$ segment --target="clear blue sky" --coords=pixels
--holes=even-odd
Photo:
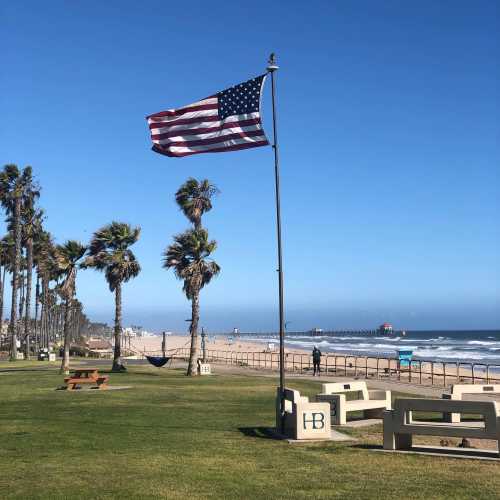
[[[2,49],[1,101],[2,121],[0,140],[3,163],[31,164],[43,188],[41,203],[48,215],[46,225],[60,243],[69,237],[87,241],[95,229],[115,219],[142,226],[141,240],[134,248],[144,271],[124,288],[124,320],[156,329],[185,329],[190,307],[172,273],[161,269],[161,252],[187,224],[174,202],[175,189],[189,176],[211,179],[222,191],[204,222],[220,246],[215,255],[223,273],[201,293],[202,324],[209,329],[277,329],[277,299],[273,167],[272,148],[172,159],[151,152],[145,115],[186,104],[263,72],[269,51],[276,51],[281,68],[278,75],[279,132],[281,149],[286,301],[288,328],[369,328],[387,320],[399,328],[500,328],[500,201],[499,92],[500,29],[498,1],[449,1],[173,2],[156,1],[4,2],[1,11],[0,45]],[[78,276],[78,294],[90,318],[112,322],[114,302],[102,275],[87,270]],[[270,87],[266,87],[263,111],[266,133],[271,136]]]

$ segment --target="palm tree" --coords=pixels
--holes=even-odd
[[[196,363],[198,356],[198,344],[197,340],[199,316],[199,296],[201,289],[220,273],[220,267],[216,262],[208,259],[215,250],[217,245],[215,240],[209,241],[206,229],[190,229],[181,234],[174,236],[174,243],[168,247],[164,253],[164,267],[168,269],[172,268],[177,278],[183,281],[183,290],[187,298],[191,301],[192,311],[190,327],[191,341],[190,355],[187,375],[192,376],[196,374]]]
[[[35,303],[35,319],[34,317],[35,329],[34,334],[37,348],[43,347],[42,342],[42,317],[38,322],[38,314],[41,303],[42,305],[41,296],[41,280],[43,285],[42,272],[44,253],[47,241],[49,241],[52,245],[50,234],[44,230],[42,226],[40,226],[40,230],[36,232],[33,244],[33,262],[36,269]]]
[[[129,224],[114,221],[95,232],[90,244],[89,255],[85,261],[83,267],[91,267],[103,272],[108,283],[110,291],[115,292],[115,314],[114,337],[114,355],[112,371],[120,371],[124,370],[121,358],[122,309],[122,284],[137,276],[141,271],[140,265],[135,256],[129,247],[138,241],[140,234],[140,227],[132,228]]]
[[[39,334],[41,347],[49,347],[48,330],[48,313],[53,301],[51,296],[49,287],[50,281],[58,277],[59,273],[57,264],[55,247],[50,233],[42,230],[37,236],[35,243],[35,259],[37,267],[37,274],[41,280],[41,294],[35,299],[41,303],[40,326],[40,330]]]
[[[43,211],[34,207],[34,201],[32,197],[29,197],[24,200],[21,218],[23,223],[23,232],[24,242],[26,249],[26,282],[24,332],[24,336],[26,344],[26,358],[29,359],[30,353],[31,318],[30,314],[31,308],[32,275],[33,271],[34,257],[33,247],[35,238],[42,230]]]
[[[34,199],[39,197],[39,190],[33,181],[31,167],[26,166],[21,173],[15,164],[8,164],[0,174],[0,201],[9,216],[12,217],[13,223],[12,231],[15,243],[14,256],[14,262],[12,276],[12,295],[10,325],[9,325],[11,341],[10,359],[13,361],[17,359],[17,304],[18,284],[20,268],[22,227],[21,226],[21,212],[23,199],[32,197]]]
[[[176,194],[176,201],[180,208],[184,214],[194,226],[195,229],[200,229],[202,215],[212,209],[211,198],[219,192],[216,186],[211,184],[207,179],[200,181],[190,177],[179,189]]]
[[[69,353],[71,328],[70,317],[71,308],[74,298],[76,290],[76,279],[78,264],[87,251],[87,247],[75,240],[68,240],[65,244],[56,246],[56,258],[59,270],[64,277],[63,281],[57,290],[62,299],[65,301],[64,318],[64,353],[60,371],[65,374],[69,374]]]

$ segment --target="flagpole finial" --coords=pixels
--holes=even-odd
[[[267,68],[266,68],[268,72],[273,72],[279,69],[279,67],[277,64],[276,60],[275,53],[271,53],[269,57],[268,64]]]

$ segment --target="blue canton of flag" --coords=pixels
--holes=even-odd
[[[260,107],[260,91],[264,77],[265,76],[261,76],[240,84],[218,93],[217,95],[219,103],[219,117],[222,120],[229,116],[249,113],[258,112]]]

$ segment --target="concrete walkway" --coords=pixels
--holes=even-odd
[[[441,387],[422,386],[405,382],[399,382],[396,380],[367,379],[358,377],[358,380],[366,381],[369,388],[389,390],[428,397],[440,397],[445,388]],[[233,374],[274,378],[278,380],[279,374],[275,371],[264,369],[259,370],[246,367],[241,367],[230,365],[211,363],[213,367],[213,373],[228,374]],[[343,377],[325,376],[313,377],[312,375],[286,372],[285,378],[288,382],[292,380],[309,380],[317,382],[318,384],[330,382],[341,382],[354,379],[350,377]],[[175,367],[182,366],[180,362],[176,361]]]

